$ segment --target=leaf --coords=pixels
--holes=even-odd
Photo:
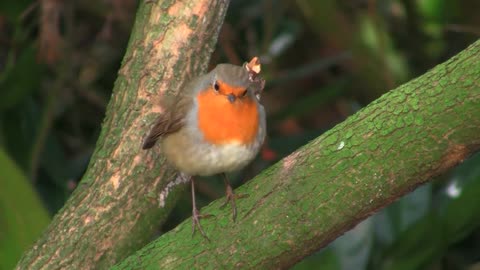
[[[16,164],[8,157],[4,150],[0,148],[0,167],[2,172],[0,175],[0,269],[12,269],[26,248],[30,246],[34,241],[46,227],[49,222],[49,217],[38,196]]]
[[[327,248],[319,252],[318,252],[306,258],[294,266],[291,270],[306,270],[313,269],[332,270],[336,270],[340,269],[340,265],[339,260],[334,251],[333,248]]]
[[[11,21],[15,21],[18,20],[20,15],[31,5],[33,1],[29,0],[18,0],[14,1],[0,1],[0,14],[1,14],[6,17]]]
[[[423,218],[402,234],[400,236],[397,242],[389,248],[384,257],[381,269],[398,270],[422,269],[424,265],[430,262],[432,258],[437,256],[442,253],[446,245],[445,241],[442,239],[443,231],[441,226],[439,226],[440,222],[436,216],[432,214]]]
[[[34,91],[39,89],[41,77],[45,69],[44,69],[42,65],[37,64],[35,59],[36,51],[32,45],[24,50],[19,56],[16,62],[12,65],[7,67],[4,73],[0,74],[0,110],[4,110],[9,109],[15,106]]]
[[[37,124],[40,120],[40,113],[35,102],[28,98],[26,101],[19,104],[15,107],[0,114],[0,131],[3,138],[2,142],[4,149],[8,154],[23,171],[30,172],[31,158],[31,149],[33,145],[32,137],[37,133]]]
[[[357,270],[366,269],[373,246],[374,235],[373,230],[374,228],[373,219],[367,219],[337,239],[333,244],[341,265],[341,269],[359,269]]]
[[[477,155],[475,159],[467,162],[466,167],[470,164],[475,164],[477,175],[471,175],[473,179],[464,179],[464,185],[456,187],[458,190],[458,197],[452,197],[449,204],[446,207],[444,215],[442,217],[446,230],[445,234],[448,236],[449,243],[454,243],[462,239],[471,233],[480,226],[480,173],[478,169],[478,165],[480,160],[480,155]],[[457,185],[456,181],[458,181],[455,177],[450,185]],[[463,165],[458,169],[463,169]]]
[[[405,196],[398,201],[389,206],[372,217],[375,221],[375,232],[377,240],[381,245],[388,246],[392,244],[403,232],[429,213],[430,209],[430,203],[432,195],[432,184],[426,184]]]

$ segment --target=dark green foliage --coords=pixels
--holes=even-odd
[[[244,171],[231,176],[237,186],[294,150],[320,135],[390,89],[410,80],[459,52],[479,37],[478,1],[428,0],[377,1],[377,6],[369,6],[373,1],[302,0],[298,1],[249,0],[232,2],[210,66],[220,62],[240,63],[255,55],[262,57],[267,85],[263,100],[269,114],[269,139],[259,158]],[[61,18],[51,26],[42,21],[42,0],[0,1],[0,270],[10,269],[25,248],[36,239],[47,223],[47,212],[52,216],[61,208],[82,177],[95,146],[132,25],[137,3],[131,0],[103,1],[55,1]],[[367,221],[362,229],[357,229],[343,237],[353,242],[351,249],[342,245],[341,240],[297,265],[296,269],[337,269],[355,262],[359,268],[386,269],[423,269],[435,266],[447,268],[466,268],[478,261],[480,217],[480,157],[475,157],[429,186],[411,194]],[[199,182],[199,198],[204,204],[224,194],[221,180],[209,179]],[[190,213],[188,194],[184,194],[180,204],[160,231],[171,229]],[[134,66],[140,72],[131,76],[150,76],[152,68],[160,70],[173,68],[159,65],[150,68]],[[372,121],[372,128],[384,125],[386,134],[403,123],[376,123]],[[461,190],[458,197],[447,196],[446,190],[454,185]],[[421,124],[428,120],[412,116],[404,121]],[[154,92],[157,81],[153,77],[148,88]],[[160,26],[150,32],[157,36],[163,33]],[[110,138],[109,145],[125,138]],[[168,9],[171,1],[162,1],[161,5]],[[202,17],[192,21],[192,26],[201,23]],[[117,114],[122,115],[137,113],[126,110]],[[479,81],[465,81],[473,86]],[[457,100],[444,100],[453,105]],[[123,128],[119,121],[116,129]]]

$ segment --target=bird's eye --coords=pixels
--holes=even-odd
[[[217,81],[215,81],[213,85],[213,86],[216,92],[217,91],[218,92],[220,88],[220,87]]]

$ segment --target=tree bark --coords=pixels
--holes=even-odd
[[[176,174],[164,164],[164,159],[155,151],[141,151],[142,139],[156,117],[163,109],[158,101],[166,91],[176,92],[193,76],[205,72],[228,6],[228,0],[159,0],[141,2],[126,54],[116,82],[96,148],[87,171],[78,187],[43,235],[18,263],[17,269],[104,269],[112,265],[146,244],[153,236],[157,228],[165,219],[173,205],[179,188],[172,186]]]
[[[214,218],[202,219],[202,227],[212,241],[208,241],[198,234],[191,238],[191,220],[187,220],[172,231],[162,236],[128,258],[112,269],[269,269],[288,268],[306,256],[314,252],[380,209],[424,183],[454,167],[480,148],[480,40],[463,52],[418,78],[384,95],[342,123],[263,172],[253,180],[238,189],[237,193],[250,195],[249,199],[237,200],[239,217],[236,223],[232,222],[230,209],[219,210],[220,201],[215,201],[201,212],[213,214]]]

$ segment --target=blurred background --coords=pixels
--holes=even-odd
[[[462,50],[480,37],[480,0],[338,0],[232,0],[210,67],[222,62],[240,64],[254,56],[260,56],[267,84],[262,100],[268,112],[268,139],[257,160],[242,172],[230,176],[235,186],[239,186],[257,173],[348,117],[387,91],[418,76]],[[89,162],[132,26],[138,1],[133,0],[75,1],[53,0],[0,1],[0,269],[9,269],[14,266],[22,252],[36,239],[78,184]],[[327,247],[296,265],[295,269],[480,269],[480,156],[476,155],[446,175],[412,193],[365,221]],[[223,181],[216,179],[197,181],[199,204],[203,205],[224,195]],[[191,214],[190,193],[185,193],[166,224],[159,231],[169,230]]]

